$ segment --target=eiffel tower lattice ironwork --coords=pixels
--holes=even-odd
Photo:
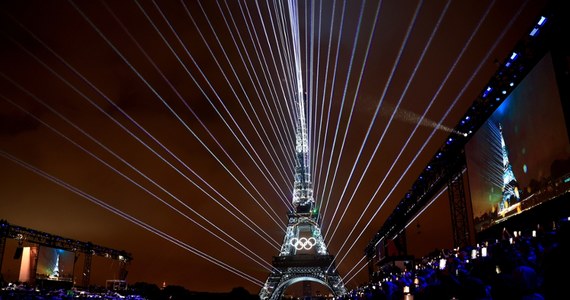
[[[515,177],[513,172],[511,163],[509,161],[508,152],[505,141],[503,135],[503,130],[501,124],[499,124],[499,130],[501,142],[502,154],[503,178],[502,198],[498,206],[498,214],[503,214],[507,212],[512,209],[514,204],[518,203],[520,200],[518,189],[518,183]]]
[[[295,174],[292,203],[295,210],[288,213],[288,224],[279,255],[273,257],[272,265],[274,269],[267,279],[259,295],[261,300],[271,300],[280,299],[287,287],[298,282],[307,281],[316,282],[328,287],[336,297],[346,292],[343,282],[336,269],[334,261],[334,256],[329,254],[320,229],[317,210],[315,208],[315,204],[310,176],[307,133],[304,112],[304,104],[300,93],[296,103],[299,110],[297,120],[296,137]]]

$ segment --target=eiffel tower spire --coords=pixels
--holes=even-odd
[[[499,126],[499,130],[501,143],[502,155],[503,177],[502,199],[499,204],[498,210],[498,214],[503,214],[508,211],[511,206],[519,202],[520,198],[518,190],[518,183],[513,173],[512,166],[509,161],[508,152],[505,141],[503,135],[503,129],[500,123]]]
[[[310,176],[308,142],[307,129],[304,108],[304,102],[300,93],[296,102],[298,108],[299,108],[297,120],[296,141],[295,171],[294,182],[293,197],[292,202],[294,207],[297,212],[308,212],[305,210],[312,210],[314,207],[314,202],[312,185]]]

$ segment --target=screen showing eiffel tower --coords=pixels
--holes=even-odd
[[[557,85],[551,55],[547,54],[538,63],[465,146],[475,227],[478,232],[490,227],[508,217],[530,209],[539,204],[554,198],[570,186],[570,145],[561,102]]]
[[[41,246],[39,249],[37,266],[36,273],[37,271],[36,278],[38,280],[64,281],[73,282],[73,273],[75,261],[75,254],[72,252],[49,247]]]

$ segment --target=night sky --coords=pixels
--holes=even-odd
[[[292,31],[287,6],[273,1],[1,1],[0,15],[0,218],[14,224],[133,253],[127,280],[183,286],[191,290],[225,292],[239,285],[256,294],[269,273],[268,265],[283,240],[293,183],[296,106],[293,97],[296,87],[291,41]],[[546,1],[430,1],[298,1],[302,78],[307,100],[311,162],[315,194],[329,251],[336,256],[337,268],[350,288],[367,280],[366,268],[361,270],[365,246],[408,189],[454,127],[517,42],[537,20]],[[449,238],[432,230],[449,227],[448,208],[442,199],[424,213],[414,234],[425,242],[409,250],[418,256],[449,244]],[[100,284],[116,275],[117,262],[96,258],[91,283]],[[15,279],[14,241],[9,241],[2,272],[7,280]],[[213,260],[233,268],[231,272],[197,254],[209,254]]]

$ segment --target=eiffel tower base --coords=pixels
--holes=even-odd
[[[280,300],[287,287],[298,282],[307,281],[311,281],[316,282],[328,287],[336,297],[346,293],[344,284],[336,269],[334,261],[334,256],[329,254],[317,222],[318,217],[316,214],[310,213],[308,209],[302,207],[298,207],[297,212],[288,214],[289,222],[279,256],[274,256],[272,264],[274,268],[267,280],[259,295],[261,300]]]
[[[318,283],[328,287],[335,296],[340,296],[346,292],[342,281],[334,266],[334,256],[330,255],[298,254],[294,256],[282,256],[274,257],[273,264],[276,270],[271,273],[267,279],[265,285],[259,295],[261,300],[280,300],[286,288],[298,282],[306,281],[310,281]]]

